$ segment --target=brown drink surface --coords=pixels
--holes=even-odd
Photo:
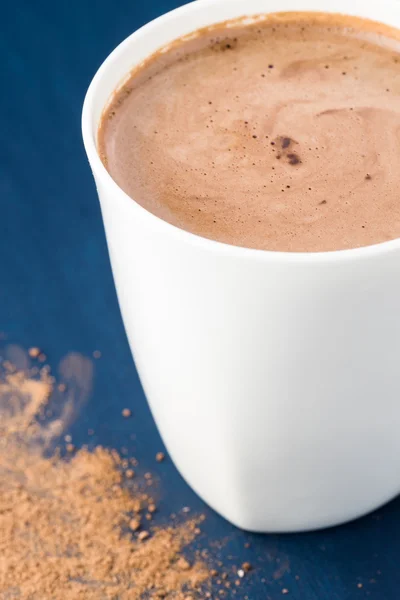
[[[314,252],[360,247],[400,237],[400,31],[352,17],[306,13],[281,13],[247,25],[237,21],[200,31],[190,40],[178,40],[164,52],[156,54],[134,71],[122,89],[116,92],[102,119],[98,140],[100,155],[110,174],[123,190],[149,211],[172,224],[201,236],[239,246],[269,250]]]

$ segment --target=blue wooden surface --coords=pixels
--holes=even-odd
[[[104,0],[34,0],[9,0],[1,4],[0,37],[1,88],[0,103],[0,330],[6,331],[10,340],[25,347],[36,345],[43,347],[53,365],[71,349],[90,356],[94,349],[102,350],[102,358],[96,362],[95,386],[91,399],[70,431],[77,445],[92,442],[118,448],[124,447],[140,460],[141,468],[157,473],[161,480],[160,515],[175,512],[185,505],[205,511],[207,518],[200,543],[207,546],[214,540],[225,539],[225,548],[217,551],[228,564],[248,560],[257,568],[245,579],[236,598],[262,600],[282,598],[282,589],[287,588],[291,600],[351,600],[355,599],[398,600],[400,596],[400,501],[396,500],[375,514],[343,527],[311,534],[278,536],[252,535],[236,530],[208,509],[189,489],[169,461],[159,465],[154,460],[155,453],[162,447],[134,368],[121,320],[112,279],[96,192],[81,142],[80,116],[83,97],[92,75],[109,52],[125,37],[145,22],[180,4],[179,0],[156,0],[146,3],[135,0],[117,0],[112,4]],[[121,419],[121,409],[127,405],[134,409],[134,419]],[[93,428],[97,434],[89,440],[87,428]],[[251,542],[251,548],[244,549],[245,542]]]

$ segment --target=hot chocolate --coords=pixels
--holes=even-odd
[[[204,237],[239,246],[269,250],[314,252],[360,247],[400,237],[400,31],[361,19],[336,15],[305,13],[284,13],[262,17],[251,23],[236,21],[205,29],[186,39],[178,40],[134,70],[129,79],[116,93],[104,113],[99,129],[98,146],[103,162],[116,183],[138,203],[169,223]]]

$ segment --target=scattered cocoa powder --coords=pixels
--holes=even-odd
[[[40,349],[36,347],[33,347],[28,350],[28,352],[29,356],[34,359],[38,357],[41,353]]]
[[[66,461],[54,447],[55,442],[64,438],[66,430],[80,407],[90,395],[92,371],[91,361],[79,355],[71,355],[58,368],[66,382],[63,396],[51,393],[57,386],[48,369],[31,371],[2,368],[0,374],[0,597],[27,600],[64,600],[68,598],[87,600],[138,600],[142,598],[170,598],[176,600],[204,598],[201,589],[211,575],[204,564],[196,559],[190,562],[182,556],[182,550],[196,538],[199,519],[194,518],[182,523],[141,531],[140,510],[147,510],[149,515],[157,509],[154,501],[131,481],[127,471],[121,469],[121,458],[116,451],[98,447],[91,451],[85,448],[76,450],[67,435],[66,449],[69,453]],[[41,351],[31,348],[27,354],[32,358],[40,357]]]
[[[185,558],[181,557],[176,561],[176,565],[178,569],[183,570],[189,570],[191,566],[190,564]]]
[[[132,531],[136,531],[140,528],[141,524],[140,519],[132,519],[129,523],[129,527]]]

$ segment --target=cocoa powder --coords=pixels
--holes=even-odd
[[[172,598],[177,599],[210,597],[210,592],[201,592],[211,574],[201,560],[188,561],[182,554],[182,550],[193,541],[198,531],[199,519],[193,518],[182,523],[152,529],[148,520],[141,518],[155,512],[157,506],[146,488],[135,482],[116,451],[97,446],[93,451],[83,448],[76,452],[69,436],[67,459],[62,457],[62,448],[54,449],[55,441],[61,438],[76,414],[76,410],[90,395],[92,374],[91,361],[79,355],[69,355],[58,367],[65,381],[62,385],[62,394],[49,368],[30,364],[31,359],[37,362],[41,353],[31,350],[25,354],[21,349],[18,354],[24,369],[4,360],[0,376],[0,597],[27,600],[64,600],[68,598],[91,600],[134,600],[144,598]]]

